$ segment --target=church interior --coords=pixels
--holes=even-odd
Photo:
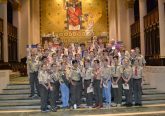
[[[41,115],[78,116],[99,116],[103,115],[108,116],[165,116],[165,84],[164,86],[165,79],[164,75],[165,71],[165,0],[0,0],[0,115],[33,116]],[[56,112],[40,113],[40,99],[38,98],[33,99],[29,97],[30,91],[28,70],[27,69],[27,61],[30,49],[37,48],[37,45],[41,45],[45,50],[52,44],[56,47],[61,42],[64,47],[70,47],[71,44],[76,43],[81,45],[82,43],[90,47],[91,41],[101,37],[103,44],[108,45],[114,42],[124,47],[124,50],[131,52],[134,48],[138,47],[144,57],[146,62],[143,70],[144,82],[142,86],[142,99],[143,107],[127,107],[104,109],[106,108],[98,109],[81,108],[76,110],[60,110]],[[123,95],[121,99],[124,99]]]

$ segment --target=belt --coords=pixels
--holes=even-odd
[[[73,80],[71,81],[78,82],[82,82],[80,80],[76,81],[78,80]]]
[[[112,77],[115,78],[119,78],[117,77]]]
[[[86,81],[91,81],[91,79],[86,79],[88,80],[83,80]]]
[[[99,79],[93,79],[96,81],[102,81]]]

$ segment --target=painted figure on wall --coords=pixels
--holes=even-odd
[[[80,1],[78,0],[64,0],[64,6],[66,10],[66,18],[67,18],[66,22],[67,24],[66,29],[71,30],[78,30],[82,29],[82,6]]]
[[[94,36],[94,29],[93,31],[94,25],[94,16],[92,14],[88,13],[89,14],[84,14],[84,21],[88,23],[87,24],[85,30],[86,36],[92,36],[90,37]]]

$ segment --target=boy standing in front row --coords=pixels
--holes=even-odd
[[[141,86],[142,82],[142,78],[143,66],[142,68],[139,64],[139,60],[136,59],[134,63],[134,66],[132,67],[133,71],[133,92],[135,99],[135,106],[142,106],[142,84]]]

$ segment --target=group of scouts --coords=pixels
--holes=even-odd
[[[82,100],[82,96],[84,96],[86,105],[89,108],[103,108],[103,102],[105,102],[105,108],[116,107],[120,107],[122,104],[122,96],[124,93],[125,99],[125,103],[124,105],[129,107],[133,105],[133,97],[135,102],[135,106],[142,106],[142,86],[143,68],[146,63],[144,57],[140,53],[139,48],[132,49],[129,54],[122,45],[120,47],[116,47],[115,42],[110,42],[112,44],[104,45],[101,38],[99,38],[93,42],[91,42],[88,46],[83,43],[80,44],[76,43],[70,45],[66,47],[61,43],[55,47],[50,43],[47,48],[43,49],[39,43],[37,46],[37,50],[33,51],[32,49],[30,55],[27,59],[27,64],[29,75],[29,79],[31,90],[31,94],[29,97],[35,97],[35,89],[37,90],[37,94],[41,101],[41,111],[45,112],[49,110],[53,111],[57,111],[57,101],[61,100],[63,109],[70,108],[76,109],[81,107]],[[48,103],[52,107],[48,110]],[[113,103],[111,101],[113,97]]]

